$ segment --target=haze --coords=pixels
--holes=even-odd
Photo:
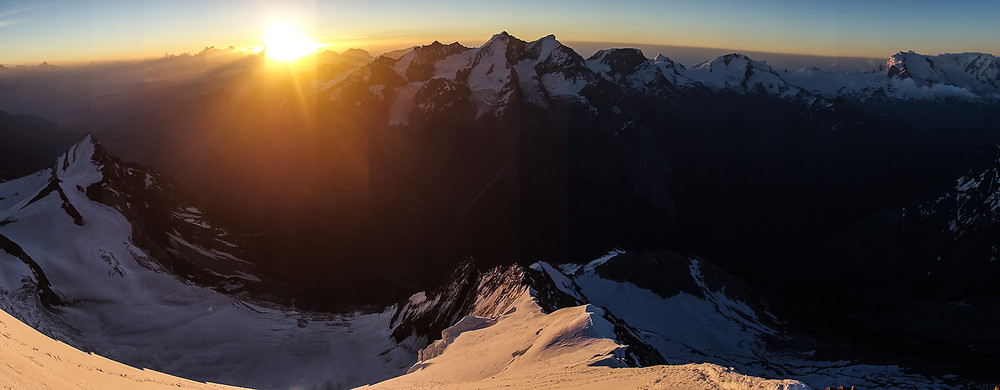
[[[960,51],[1000,53],[999,5],[974,1],[836,1],[621,1],[615,2],[579,1],[536,2],[520,0],[502,2],[306,1],[123,1],[105,0],[83,1],[56,0],[44,2],[0,1],[0,64],[68,63],[143,58],[200,51],[204,47],[260,48],[266,26],[278,22],[294,24],[332,51],[359,48],[378,53],[437,40],[475,45],[502,29],[518,36],[537,37],[553,33],[563,41],[622,42],[634,45],[665,45],[837,57],[881,58],[904,49],[929,54]]]

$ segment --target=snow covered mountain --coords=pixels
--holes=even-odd
[[[599,51],[586,61],[588,67],[607,81],[625,88],[655,94],[676,92],[678,87],[689,87],[694,83],[679,73],[684,69],[683,65],[677,64],[665,57],[659,56],[652,60],[648,59],[637,49],[609,49]]]
[[[436,42],[427,46],[417,47],[397,60],[387,57],[377,60],[341,84],[331,86],[328,92],[333,100],[358,99],[351,91],[358,82],[366,83],[370,94],[364,100],[384,101],[390,104],[389,125],[407,125],[412,112],[426,112],[453,106],[460,100],[469,100],[475,104],[478,117],[488,112],[500,117],[513,98],[545,108],[559,100],[587,102],[597,93],[608,88],[621,89],[652,95],[675,95],[679,89],[709,88],[744,93],[749,91],[773,94],[790,99],[809,94],[784,81],[773,69],[763,63],[738,54],[725,56],[693,69],[687,69],[661,55],[649,60],[638,49],[611,49],[599,51],[587,60],[549,35],[532,42],[524,42],[502,31],[478,48],[467,48],[457,43],[446,45]],[[387,68],[391,68],[395,76],[387,75]]]
[[[254,285],[269,294],[281,295],[281,286],[255,274],[254,267],[239,257],[242,240],[212,226],[194,207],[169,203],[181,191],[155,172],[122,163],[106,155],[90,135],[76,144],[48,169],[0,185],[0,308],[44,333],[69,344],[136,367],[145,367],[192,379],[269,388],[305,385],[315,388],[348,386],[383,379],[402,373],[412,362],[414,348],[389,339],[391,311],[326,314],[302,312],[290,307],[254,298]]]
[[[556,309],[534,287],[554,286],[551,280],[540,280],[549,276],[541,271],[517,269],[509,269],[503,272],[484,275],[482,284],[491,285],[497,276],[528,278],[534,282],[497,290],[481,288],[469,314],[441,332],[442,338],[420,351],[418,362],[405,375],[365,388],[382,389],[404,389],[470,386],[481,388],[613,388],[639,387],[661,389],[684,388],[726,388],[807,389],[805,383],[789,380],[768,380],[741,375],[737,370],[711,364],[690,364],[674,366],[656,365],[636,366],[638,345],[623,345],[620,340],[626,333],[635,343],[641,343],[624,323],[602,308],[587,303]],[[415,307],[432,307],[436,302],[412,302]],[[546,264],[538,263],[536,269],[552,268]],[[499,296],[503,297],[502,304],[493,306]]]
[[[390,66],[402,80],[394,84],[383,80],[368,84],[371,93],[391,103],[390,125],[408,124],[410,112],[417,108],[426,112],[437,104],[424,101],[436,96],[450,96],[454,100],[466,95],[475,103],[479,115],[488,112],[502,113],[509,99],[515,97],[547,107],[547,101],[558,98],[588,101],[590,96],[584,88],[600,89],[600,82],[609,82],[617,87],[648,94],[674,94],[679,89],[708,88],[715,91],[765,94],[802,102],[807,105],[817,104],[817,94],[827,98],[871,99],[885,97],[907,99],[954,97],[970,99],[995,99],[1000,92],[996,57],[982,53],[947,54],[931,57],[909,52],[888,57],[886,67],[873,73],[836,73],[807,69],[797,72],[778,72],[767,64],[738,53],[724,55],[691,68],[687,68],[660,54],[649,60],[637,49],[604,49],[585,60],[570,48],[560,44],[552,34],[532,42],[524,42],[502,31],[478,48],[467,48],[458,44],[444,45],[439,43],[415,48],[396,60],[387,57],[372,66]],[[344,86],[329,85],[333,98],[339,100]]]
[[[713,89],[735,91],[741,93],[757,93],[774,95],[786,98],[794,98],[804,93],[801,89],[788,83],[772,68],[764,62],[751,59],[743,54],[735,53],[725,55],[683,71],[687,76],[704,84]]]
[[[896,53],[888,58],[886,64],[886,71],[889,77],[897,77],[901,79],[913,79],[919,86],[929,86],[937,84],[945,84],[967,89],[974,93],[983,93],[996,92],[1000,85],[1000,59],[992,55],[980,53],[950,53],[933,56],[921,55],[912,51]]]
[[[381,58],[341,85],[332,87],[331,98],[340,99],[344,90],[360,80],[366,82],[372,99],[390,101],[389,125],[404,125],[409,123],[411,114],[446,109],[454,105],[456,99],[471,100],[479,115],[489,112],[501,113],[514,97],[541,104],[550,98],[558,96],[574,96],[595,76],[587,71],[582,57],[550,36],[528,43],[503,32],[494,36],[479,48],[471,49],[456,43],[444,45],[439,42],[416,48],[396,60],[386,57]],[[397,76],[369,78],[373,74],[385,74],[389,67]]]
[[[556,387],[579,385],[601,374],[611,383],[651,383],[655,378],[677,385],[711,388],[733,380],[735,388],[820,388],[831,385],[888,388],[918,385],[928,388],[951,388],[949,382],[906,372],[898,366],[872,365],[849,361],[829,361],[817,357],[817,351],[835,348],[790,333],[785,324],[769,313],[763,299],[743,283],[704,261],[669,252],[636,254],[616,251],[584,265],[566,264],[557,267],[541,261],[529,267],[503,266],[479,273],[470,261],[459,267],[441,289],[415,295],[394,315],[394,337],[441,334],[441,338],[419,351],[418,360],[404,376],[377,384],[373,388],[425,388],[444,385],[507,386],[529,386],[561,370]],[[738,374],[769,378],[792,378],[799,381],[758,381]],[[692,384],[681,378],[696,372],[705,381]],[[594,367],[649,367],[643,370],[633,369],[609,370]]]
[[[885,64],[877,67],[870,73],[838,73],[809,68],[784,74],[786,79],[806,89],[824,96],[866,100],[877,99],[922,99],[926,100],[945,99],[978,100],[995,101],[1000,95],[1000,82],[998,76],[1000,59],[990,54],[978,53],[943,54],[931,56],[908,51],[895,54],[888,57]]]
[[[481,273],[471,261],[459,266],[439,289],[416,294],[398,305],[340,314],[309,312],[260,299],[251,286],[278,292],[236,255],[239,237],[215,227],[190,206],[177,202],[182,191],[156,172],[109,157],[90,135],[65,152],[51,168],[0,185],[1,308],[51,337],[136,367],[145,367],[191,379],[264,388],[295,386],[318,388],[368,384],[403,375],[377,387],[432,387],[441,383],[475,383],[492,386],[537,384],[550,374],[545,367],[557,368],[570,384],[597,377],[620,384],[663,383],[655,386],[729,386],[788,389],[837,384],[880,386],[911,382],[944,387],[945,382],[907,374],[899,369],[811,359],[809,350],[784,346],[794,338],[767,310],[765,302],[744,284],[703,261],[669,253],[636,255],[616,251],[588,264],[555,267],[541,261],[528,268],[501,266]],[[792,377],[799,380],[766,380],[744,376]]]
[[[469,264],[459,269],[448,285],[432,296],[420,292],[403,305],[369,313],[324,314],[304,312],[255,299],[244,291],[245,285],[260,281],[236,254],[235,239],[214,228],[193,208],[169,204],[180,190],[156,172],[123,163],[107,155],[90,135],[65,152],[50,169],[0,185],[3,214],[0,232],[3,283],[0,289],[2,308],[50,336],[136,367],[148,367],[192,379],[268,388],[292,385],[313,388],[337,387],[376,382],[402,373],[414,362],[429,330],[452,326],[456,318],[489,318],[506,326],[514,322],[502,317],[518,310],[547,318],[553,330],[542,336],[569,343],[560,348],[527,354],[525,366],[533,366],[534,355],[580,365],[577,369],[587,371],[595,364],[614,368],[650,362],[616,343],[621,331],[633,332],[620,321],[589,306],[545,316],[529,291],[525,271],[517,267],[499,268],[482,276]],[[722,380],[749,380],[718,367],[698,366],[678,370],[691,375],[691,371],[715,373]],[[419,367],[444,350],[458,350],[436,343],[421,350]],[[588,332],[591,313],[598,313],[597,322],[613,319]],[[99,386],[103,378],[76,379],[85,386]],[[503,331],[498,338],[522,335],[517,327]],[[608,357],[591,361],[596,348],[608,353]],[[104,370],[122,371],[105,363],[88,363]],[[64,346],[53,349],[50,353],[73,355]],[[584,328],[557,325],[571,319]],[[15,360],[24,353],[7,351]],[[162,210],[169,216],[156,216],[153,210]],[[162,242],[156,234],[159,230],[167,235]],[[42,379],[33,379],[32,385],[42,385]]]
[[[990,93],[991,56],[926,57],[905,53],[875,73],[790,72],[735,53],[688,68],[661,55],[650,59],[635,49],[608,49],[585,59],[550,35],[529,43],[502,32],[478,48],[436,42],[374,59],[362,52],[324,53],[314,73],[265,73],[262,58],[248,57],[211,75],[202,90],[181,82],[97,99],[87,114],[103,147],[87,137],[47,169],[0,185],[0,304],[14,316],[68,343],[125,362],[195,379],[262,387],[347,386],[375,383],[413,370],[420,382],[474,350],[463,338],[477,333],[521,340],[515,349],[472,364],[507,367],[529,383],[543,373],[525,371],[514,352],[533,346],[540,358],[595,375],[590,358],[617,344],[609,359],[630,366],[696,362],[734,368],[732,376],[711,365],[686,370],[713,378],[791,378],[818,388],[830,385],[947,387],[970,381],[953,378],[938,382],[898,367],[917,367],[933,374],[970,371],[969,378],[993,377],[995,328],[976,320],[991,317],[989,256],[995,256],[990,164],[968,171],[978,156],[1000,143],[1000,113]],[[540,338],[510,331],[536,325],[553,331],[535,335],[574,342],[562,358]],[[939,188],[920,203],[930,217],[908,224],[894,206],[903,203],[914,217],[909,198]],[[906,315],[885,315],[907,287],[938,286],[907,295]],[[587,268],[563,264],[596,258],[611,248],[627,248]],[[940,255],[910,263],[918,253],[898,249],[916,243]],[[624,378],[674,377],[659,368]],[[459,380],[485,386],[489,377],[466,377]],[[958,190],[953,179],[965,173],[968,188]],[[662,255],[661,248],[705,256]],[[119,153],[152,169],[111,158]],[[598,325],[559,327],[561,320]],[[873,217],[875,228],[856,228]],[[473,256],[479,265],[460,264]]]

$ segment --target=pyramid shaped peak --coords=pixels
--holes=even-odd
[[[519,39],[505,31],[501,31],[501,32],[492,36],[483,46],[488,46],[498,44],[506,44],[513,41],[516,42],[524,42]]]
[[[549,34],[539,39],[541,41],[554,41],[559,42],[554,34]]]

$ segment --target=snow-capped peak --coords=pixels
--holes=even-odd
[[[656,90],[663,90],[667,84],[677,84],[678,79],[682,78],[673,66],[673,62],[668,60],[658,63],[645,57],[639,49],[625,48],[623,49],[608,49],[599,51],[587,60],[587,66],[595,73],[610,81],[631,89]]]
[[[923,55],[912,51],[902,52],[902,51],[887,58],[885,67],[887,76],[891,78],[906,79],[912,79],[917,86],[930,87],[937,85],[946,85],[966,89],[977,94],[990,93],[997,93],[1000,88],[1000,59],[990,54],[980,53],[949,53],[933,56]]]
[[[771,73],[775,73],[773,69],[763,61],[756,61],[745,55],[740,53],[731,53],[718,57],[712,61],[707,61],[696,67],[696,69],[705,69],[711,72],[720,71],[724,72],[728,70],[744,71],[750,69],[763,72]]]
[[[482,47],[485,47],[493,45],[505,45],[505,42],[512,40],[519,40],[511,35],[505,30],[493,35]]]
[[[639,49],[629,48],[623,48],[619,49],[605,49],[597,52],[587,60],[589,65],[594,64],[600,64],[605,66],[594,70],[598,72],[602,72],[624,74],[633,73],[641,66],[652,61],[646,58]]]
[[[433,43],[429,45],[416,47],[409,53],[401,59],[400,64],[405,64],[406,67],[404,73],[405,77],[410,81],[424,81],[428,80],[436,75],[435,66],[438,62],[450,56],[469,50],[470,49],[456,42],[451,44],[445,45],[435,40]]]
[[[907,78],[911,78],[916,74],[918,78],[926,81],[937,82],[945,81],[946,77],[940,69],[936,68],[934,62],[929,58],[911,51],[905,52],[901,51],[887,58],[886,63],[887,75],[890,77]]]
[[[731,53],[703,63],[694,68],[680,71],[680,73],[711,88],[719,90],[730,90],[742,93],[760,93],[776,95],[788,98],[794,97],[802,93],[801,89],[788,83],[770,66],[764,61],[758,61],[740,53]]]
[[[242,285],[269,283],[252,272],[253,266],[236,256],[244,244],[204,221],[198,208],[179,202],[181,192],[156,172],[108,156],[92,136],[86,136],[61,156],[51,167],[25,177],[0,183],[0,309],[73,346],[81,346],[136,367],[147,367],[202,381],[239,383],[260,388],[292,388],[304,383],[325,387],[344,388],[388,378],[412,363],[412,350],[388,338],[390,313],[335,315],[304,314],[292,308],[251,298]],[[276,367],[287,368],[295,375],[275,376]],[[212,364],[206,366],[204,351],[210,347]],[[49,307],[61,305],[66,309],[49,311]],[[261,291],[281,291],[272,285]],[[200,283],[214,279],[220,283]]]

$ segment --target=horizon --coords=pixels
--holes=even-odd
[[[1000,26],[1000,3],[901,1],[684,0],[436,2],[296,0],[0,0],[0,334],[0,380],[17,388],[365,389],[481,388],[793,390],[863,388],[990,389],[1000,382],[1000,211]]]
[[[1000,35],[1000,26],[989,22],[1000,15],[1000,6],[993,9],[968,1],[939,4],[932,2],[908,3],[906,8],[895,7],[897,0],[869,6],[857,0],[828,5],[816,2],[792,3],[773,1],[750,4],[677,1],[651,4],[641,1],[628,1],[612,6],[586,3],[572,6],[560,2],[541,4],[516,1],[501,9],[490,8],[488,3],[461,4],[443,3],[427,6],[390,1],[380,5],[354,4],[320,0],[289,2],[257,1],[248,3],[231,1],[129,2],[106,0],[71,2],[58,0],[46,3],[15,1],[0,2],[0,63],[14,65],[83,63],[156,58],[206,47],[260,48],[266,28],[277,23],[294,25],[320,47],[337,52],[356,47],[374,54],[439,41],[476,47],[498,31],[508,31],[527,42],[552,33],[564,42],[625,43],[632,47],[655,46],[734,51],[839,58],[882,58],[900,51],[912,50],[924,54],[964,52],[1000,53],[1000,43],[989,38]]]
[[[746,55],[756,60],[761,60],[779,68],[795,70],[808,66],[850,71],[869,71],[868,65],[876,66],[893,54],[909,51],[902,49],[877,57],[831,56],[747,50],[735,48],[683,46],[666,44],[652,44],[621,42],[583,41],[562,40],[556,34],[551,34],[564,45],[574,50],[584,58],[588,58],[600,50],[612,49],[633,48],[642,51],[644,56],[651,59],[661,54],[678,63],[688,66],[700,64],[730,53],[738,53]],[[0,62],[0,66],[12,68],[47,65],[59,67],[74,67],[97,66],[116,63],[137,63],[178,56],[197,55],[210,50],[241,52],[250,55],[262,54],[262,47],[237,47],[229,44],[228,46],[211,46],[175,53],[167,52],[160,55],[141,57],[59,61],[47,61],[20,63]],[[347,47],[337,50],[327,45],[316,48],[313,56],[327,51],[339,54],[352,50],[362,50],[375,57],[395,51],[408,50],[414,47],[429,45],[432,41],[402,46],[386,46],[375,49],[360,47]],[[491,38],[487,37],[476,43],[464,41],[433,40],[445,44],[457,43],[470,48],[479,48]],[[549,34],[531,38],[507,32],[512,36],[530,43]],[[931,56],[957,52],[917,53]]]

